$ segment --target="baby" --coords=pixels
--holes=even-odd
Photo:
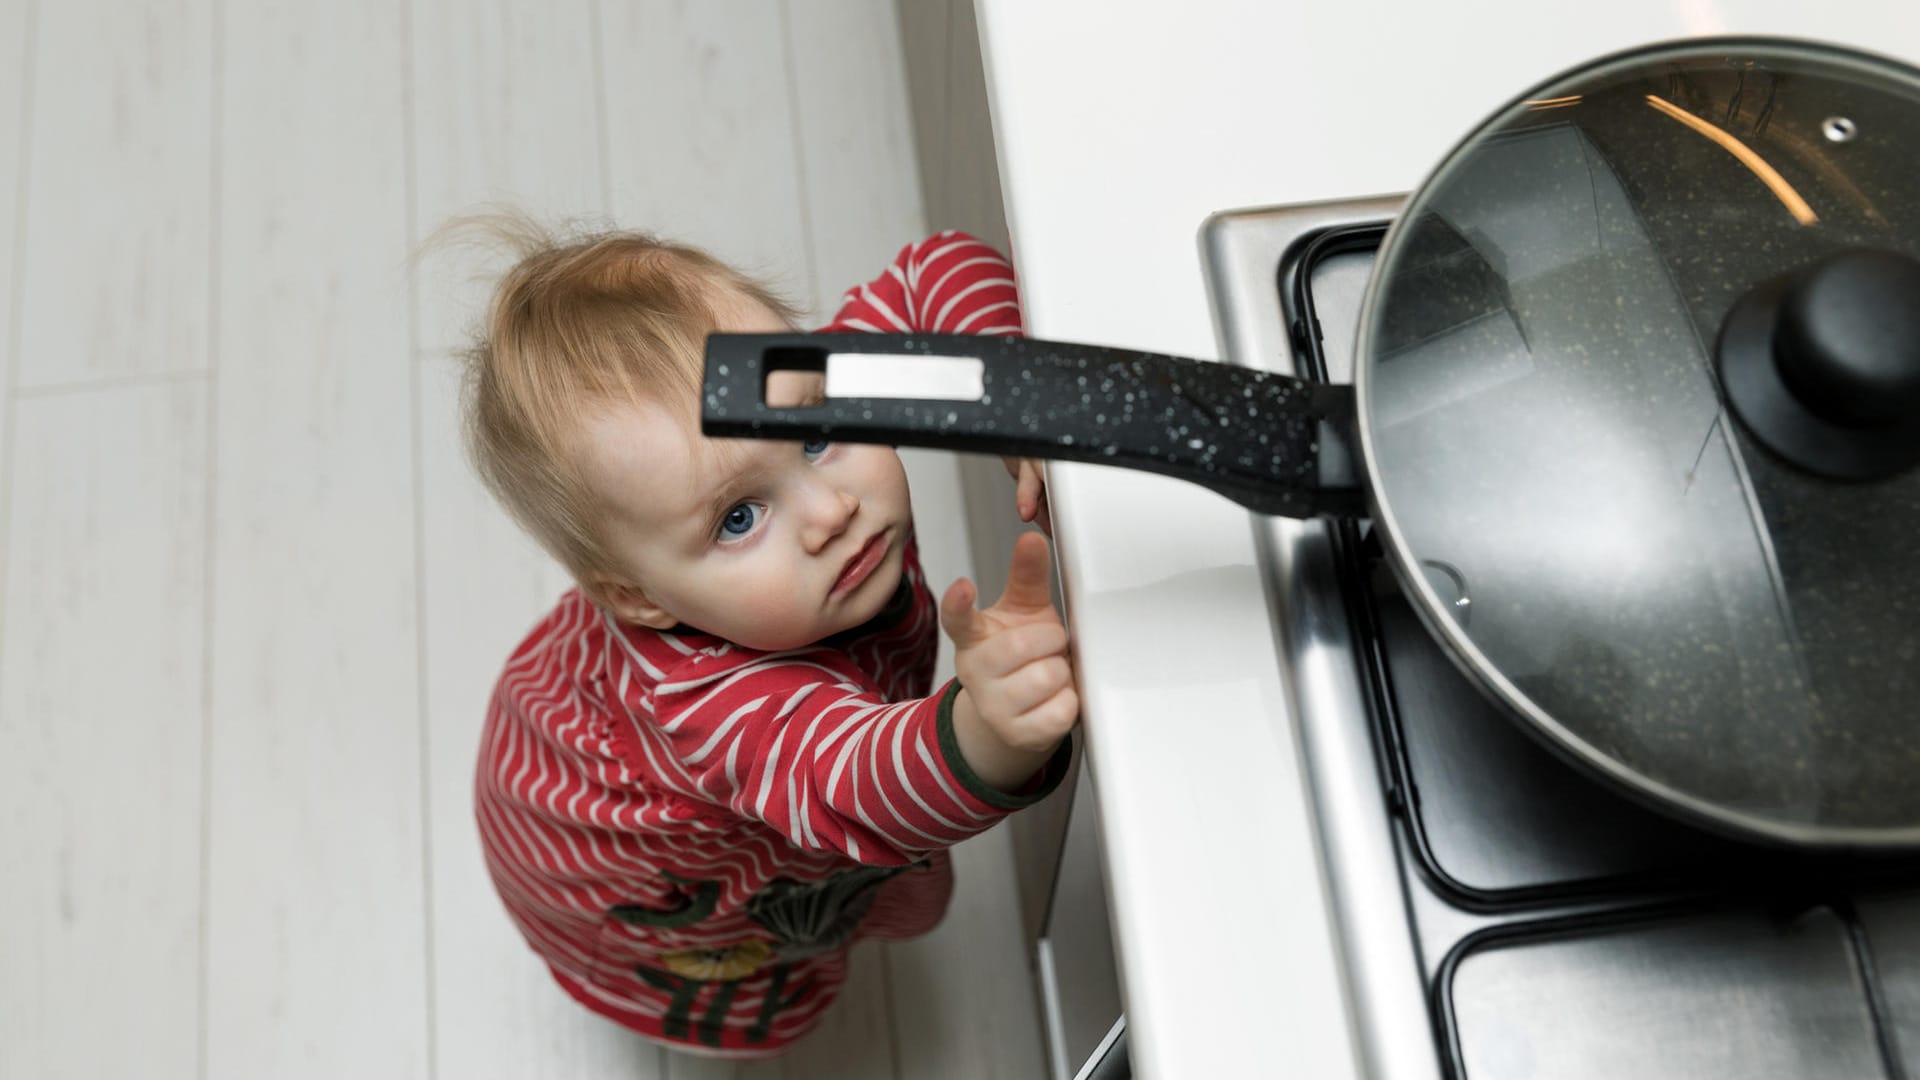
[[[1077,709],[1064,626],[1049,601],[1047,541],[1029,532],[1016,545],[1004,596],[981,611],[965,578],[948,589],[936,616],[954,642],[957,679],[934,691],[935,609],[920,568],[905,472],[891,447],[703,438],[696,415],[706,334],[792,330],[795,313],[767,289],[702,252],[634,233],[610,233],[561,242],[522,229],[520,260],[501,280],[469,363],[465,406],[470,447],[480,474],[517,520],[569,569],[577,583],[511,655],[491,701],[476,776],[476,811],[489,871],[510,916],[563,989],[590,1009],[677,1049],[740,1058],[776,1053],[813,1027],[844,981],[852,941],[916,937],[939,922],[952,889],[946,849],[1048,793],[1065,772]],[[979,240],[951,231],[907,247],[881,277],[852,291],[826,330],[1017,334],[1021,327],[1010,266]],[[1014,468],[1022,518],[1039,514],[1038,472]]]

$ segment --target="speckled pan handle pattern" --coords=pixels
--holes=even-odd
[[[1158,473],[1200,484],[1260,513],[1301,518],[1364,513],[1352,435],[1354,405],[1350,387],[1307,384],[1294,378],[1223,364],[1103,347],[1011,337],[856,334],[715,334],[707,339],[702,430],[709,436],[790,439],[813,438],[1104,464]],[[829,354],[858,352],[978,358],[985,365],[979,401],[836,397],[814,407],[782,408],[765,404],[765,375],[776,370],[824,371]]]

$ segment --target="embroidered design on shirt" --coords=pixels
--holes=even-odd
[[[776,879],[754,894],[745,908],[749,918],[772,933],[775,942],[754,939],[723,947],[680,950],[660,955],[661,968],[636,965],[637,976],[671,996],[663,1022],[664,1034],[718,1046],[723,1021],[743,982],[766,969],[770,979],[756,1023],[744,1034],[747,1043],[763,1042],[780,1010],[803,1001],[815,986],[807,979],[789,995],[782,993],[793,961],[831,952],[845,945],[876,900],[877,886],[899,873],[928,866],[924,861],[901,867],[858,866],[812,882]],[[694,886],[694,893],[685,907],[664,913],[634,905],[617,905],[609,914],[635,925],[686,926],[711,912],[721,884],[717,881],[694,882],[668,873],[666,877],[679,887]],[[708,987],[706,1007],[697,1025],[693,1020],[693,1009]]]
[[[775,878],[747,902],[747,915],[776,936],[781,960],[795,960],[832,951],[846,943],[875,900],[875,888],[881,883],[908,868],[904,867],[859,866],[816,881],[802,882]]]

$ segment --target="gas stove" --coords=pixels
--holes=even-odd
[[[1311,803],[1360,1067],[1379,1080],[1622,1077],[1626,1078],[1920,1077],[1920,871],[1913,862],[1799,854],[1712,835],[1636,803],[1554,755],[1481,694],[1441,651],[1402,596],[1367,525],[1256,517],[1253,522]],[[1381,236],[1403,201],[1386,197],[1219,213],[1203,229],[1204,257],[1223,357],[1237,364],[1333,382],[1349,382],[1360,304]],[[1473,584],[1442,563],[1424,568],[1470,619]]]

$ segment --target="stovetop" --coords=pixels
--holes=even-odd
[[[1546,750],[1454,668],[1404,599],[1366,524],[1254,519],[1320,845],[1361,1069],[1377,1078],[1635,1077],[1920,1077],[1920,874],[1911,862],[1814,857],[1711,835],[1632,801]],[[1374,198],[1227,213],[1210,218],[1202,238],[1222,353],[1240,365],[1348,382],[1359,306],[1380,237],[1402,200]],[[1426,569],[1470,607],[1472,585],[1437,565]]]

